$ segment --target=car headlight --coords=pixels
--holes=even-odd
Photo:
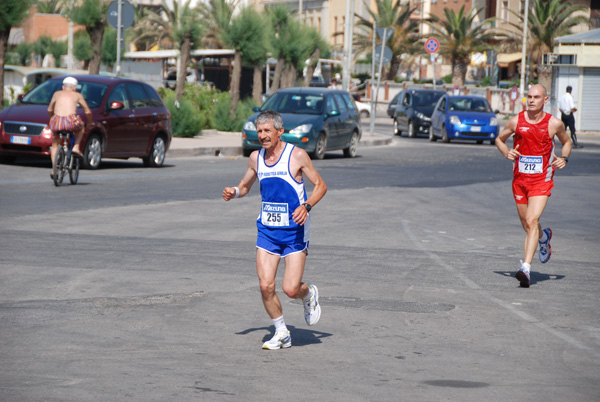
[[[450,123],[454,125],[461,125],[461,122],[458,116],[454,115],[450,117]]]
[[[312,129],[312,124],[303,124],[289,131],[290,134],[304,134],[309,133]]]
[[[431,119],[422,113],[420,112],[416,112],[415,114],[418,119],[425,121],[431,121]]]
[[[498,125],[498,121],[496,117],[492,117],[490,120],[490,126],[496,126]]]
[[[245,131],[257,131],[255,124],[251,121],[248,121],[244,124],[243,129]]]

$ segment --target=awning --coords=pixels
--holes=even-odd
[[[499,53],[497,56],[497,65],[502,68],[507,68],[509,65],[511,63],[522,60],[522,54],[523,53],[520,52],[516,53]]]

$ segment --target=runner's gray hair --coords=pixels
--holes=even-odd
[[[257,117],[255,121],[255,125],[262,124],[272,122],[275,130],[280,130],[283,126],[283,121],[281,116],[278,112],[271,110],[267,110],[260,113]]]

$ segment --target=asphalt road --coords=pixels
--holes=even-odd
[[[286,350],[265,351],[260,348],[273,329],[260,300],[254,264],[255,221],[259,206],[258,187],[245,198],[226,203],[220,197],[223,186],[238,184],[248,159],[204,157],[168,160],[164,169],[146,169],[137,161],[107,161],[99,171],[81,171],[80,184],[55,188],[49,178],[49,163],[42,160],[21,161],[16,165],[0,165],[0,401],[275,401],[293,399],[328,401],[586,401],[600,400],[599,226],[600,154],[593,146],[574,151],[567,169],[556,173],[556,186],[541,223],[553,229],[552,258],[545,266],[534,260],[531,289],[520,288],[513,275],[522,257],[523,234],[510,191],[511,165],[490,145],[428,143],[426,139],[396,138],[391,146],[361,149],[356,159],[344,159],[338,151],[314,163],[329,186],[328,194],[311,212],[311,246],[304,278],[320,286],[322,319],[315,327],[305,326],[301,305],[280,295],[294,347]]]

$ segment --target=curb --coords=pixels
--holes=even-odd
[[[243,156],[243,148],[240,146],[209,146],[207,147],[177,148],[170,148],[167,152],[167,156],[171,158],[180,158],[202,156]],[[358,143],[359,148],[388,145],[392,143],[392,137],[387,138],[381,135],[382,138],[362,140]]]

